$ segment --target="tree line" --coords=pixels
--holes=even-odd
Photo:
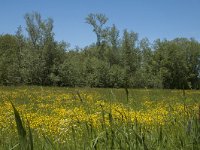
[[[17,32],[13,35],[9,34],[4,34],[0,35],[0,85],[43,85],[52,86],[50,85],[76,87],[74,86],[103,87],[113,87],[120,88],[124,87],[135,88],[165,88],[176,89],[185,88],[199,89],[200,85],[200,44],[196,39],[180,38],[176,38],[172,40],[162,40],[158,39],[151,44],[147,38],[139,40],[137,33],[125,29],[121,38],[118,29],[114,24],[110,27],[107,26],[108,18],[102,14],[89,14],[85,19],[86,23],[90,26],[96,36],[96,42],[83,48],[78,48],[70,49],[69,44],[63,41],[56,41],[54,37],[53,26],[53,21],[51,18],[43,19],[38,12],[25,14],[26,30],[26,35],[21,26],[17,28]]]

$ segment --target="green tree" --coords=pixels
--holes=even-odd
[[[114,24],[110,29],[108,33],[108,41],[109,47],[107,49],[107,59],[110,67],[115,64],[119,64],[120,58],[119,43],[119,31]]]
[[[48,85],[52,84],[52,70],[55,70],[55,65],[58,65],[56,61],[60,59],[62,56],[64,51],[63,50],[58,48],[57,43],[54,39],[53,24],[53,19],[49,18],[43,21],[40,14],[36,12],[35,12],[31,14],[26,14],[25,17],[27,27],[26,27],[29,37],[28,36],[29,43],[30,43],[28,48],[30,52],[28,53],[32,53],[30,57],[31,61],[27,62],[29,67],[35,72],[29,71],[32,75],[32,81],[36,84]],[[34,63],[34,65],[30,64],[30,62]]]
[[[155,54],[155,60],[157,63],[157,71],[159,71],[162,77],[163,85],[166,88],[197,88],[198,84],[199,76],[199,56],[200,51],[199,47],[199,43],[195,41],[186,39],[184,38],[178,38],[171,41],[157,41],[156,45]]]
[[[92,13],[88,15],[85,20],[87,21],[85,22],[89,24],[93,27],[93,31],[94,31],[97,37],[97,40],[96,45],[99,46],[100,46],[103,39],[105,38],[107,30],[108,29],[102,27],[106,24],[106,23],[108,20],[108,18],[103,14],[96,14]]]
[[[154,67],[155,63],[154,58],[154,53],[151,48],[149,40],[146,38],[145,38],[141,40],[139,46],[141,53],[141,65],[138,71],[137,72],[136,78],[137,86],[141,87],[154,88],[154,87],[158,88],[162,87],[162,81],[160,75],[157,71],[155,71]]]
[[[124,82],[126,87],[134,86],[132,85],[135,84],[130,82],[134,81],[134,76],[136,72],[139,67],[140,63],[140,53],[138,49],[137,47],[136,49],[137,34],[133,32],[130,32],[130,33],[126,30],[124,30],[124,33],[122,43],[122,62],[125,69],[125,82]]]
[[[7,35],[1,35],[0,38],[0,83],[6,85],[16,84],[20,83],[21,79],[19,63],[19,56],[18,45],[16,37],[13,35],[5,34]]]

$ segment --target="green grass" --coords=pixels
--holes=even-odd
[[[177,150],[181,149],[186,150],[196,150],[200,149],[200,121],[198,109],[190,110],[190,106],[200,104],[200,91],[196,91],[188,90],[184,96],[182,90],[134,89],[129,89],[129,101],[126,100],[126,91],[123,89],[112,89],[70,88],[48,87],[27,86],[25,87],[0,87],[0,105],[7,101],[12,101],[13,105],[12,114],[10,114],[11,119],[9,120],[15,119],[15,123],[7,123],[5,127],[0,126],[0,149],[4,150],[11,149],[16,150],[21,149],[54,150],[67,149],[71,150],[76,149],[100,149],[120,149],[125,150],[129,149],[148,150],[162,150],[164,149]],[[39,110],[38,104],[46,104],[53,105],[55,101],[60,95],[65,94],[73,95],[72,96],[69,103],[63,98],[60,103],[67,110],[75,107],[84,109],[88,114],[93,113],[96,111],[86,100],[82,93],[85,93],[89,95],[95,95],[94,97],[95,101],[104,101],[112,107],[116,104],[120,104],[129,110],[131,109],[144,112],[157,107],[157,104],[164,103],[168,110],[168,120],[164,125],[156,124],[150,126],[140,123],[135,117],[135,121],[128,120],[126,121],[120,121],[116,120],[115,115],[111,110],[102,108],[101,111],[101,126],[98,128],[94,127],[90,122],[82,121],[77,121],[69,127],[64,138],[66,142],[59,142],[59,139],[55,139],[53,135],[48,135],[43,133],[39,134],[37,130],[29,125],[29,120],[25,117],[21,108],[22,105],[31,106],[30,112],[35,112],[40,111],[41,115],[42,113],[50,115],[52,114],[51,110]],[[177,103],[184,107],[185,112],[175,117],[170,115],[174,112],[173,107]],[[151,108],[144,107],[144,101],[154,102]],[[126,119],[127,116],[121,114],[122,118]],[[43,99],[40,103],[36,99]],[[50,98],[46,96],[51,95]],[[0,109],[3,110],[2,106]],[[107,118],[108,124],[106,121]]]

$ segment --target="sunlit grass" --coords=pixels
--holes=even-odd
[[[23,120],[26,127],[28,129],[27,120],[30,124],[33,135],[34,146],[38,149],[82,149],[86,148],[93,149],[125,149],[129,148],[134,149],[153,149],[151,148],[164,149],[199,148],[200,132],[198,116],[200,99],[200,91],[186,91],[186,96],[183,95],[181,90],[129,90],[129,102],[126,101],[126,92],[122,89],[77,89],[45,87],[1,87],[0,90],[0,148],[5,149],[10,149],[18,144],[17,128],[14,117],[13,109],[10,101],[12,101]]]

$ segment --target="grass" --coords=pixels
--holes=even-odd
[[[200,103],[200,91],[190,90],[185,91],[185,96],[182,90],[169,90],[129,89],[127,98],[127,91],[123,89],[106,89],[74,88],[44,87],[28,86],[22,87],[0,87],[0,149],[35,149],[39,150],[60,149],[123,149],[173,149],[171,150],[180,149],[200,149],[200,111],[199,107]]]

